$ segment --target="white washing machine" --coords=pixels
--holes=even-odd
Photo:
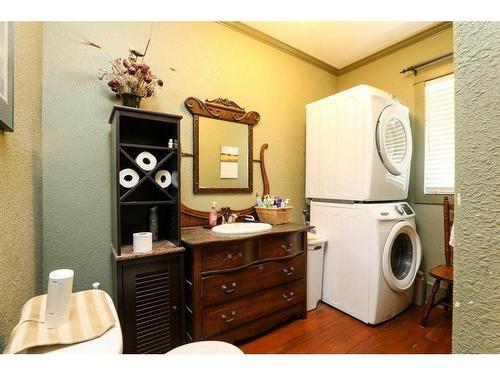
[[[407,199],[412,150],[412,137],[408,108],[399,102],[396,97],[381,90],[365,85],[360,85],[339,93],[306,105],[307,117],[306,144],[306,198],[315,198],[354,201],[391,201]]]
[[[406,202],[359,204],[347,204],[312,201],[311,206],[311,224],[315,226],[317,233],[328,239],[324,257],[324,273],[322,295],[322,301],[368,324],[378,324],[393,317],[408,307],[412,300],[414,280],[420,265],[422,254],[420,240],[416,230],[414,212]]]

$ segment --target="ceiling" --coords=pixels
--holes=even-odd
[[[292,47],[339,70],[384,49],[400,42],[433,26],[437,22],[244,22],[244,24],[276,40]]]

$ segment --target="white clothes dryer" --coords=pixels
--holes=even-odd
[[[420,240],[415,227],[415,214],[410,206],[404,202],[361,204],[344,204],[312,201],[311,206],[311,224],[315,226],[317,233],[328,239],[324,257],[324,274],[322,294],[322,301],[368,324],[378,324],[393,317],[408,307],[412,301],[413,283],[421,262],[422,252]]]
[[[365,85],[360,85],[306,105],[307,116],[306,139],[306,198],[312,198],[363,202],[376,201],[394,201],[407,199],[412,152],[412,135],[409,118],[409,110],[396,97],[381,90]]]

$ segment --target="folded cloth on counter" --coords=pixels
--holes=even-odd
[[[62,344],[71,344],[86,341],[99,337],[115,325],[116,321],[106,299],[106,294],[99,290],[89,290],[71,294],[69,321],[59,327],[50,329],[46,328],[44,324],[46,302],[47,294],[31,298],[23,307],[20,321],[13,330],[4,352],[6,354],[18,353],[28,348],[39,346]]]
[[[453,222],[450,234],[449,245],[453,247],[455,247],[455,241],[454,228],[454,224]]]

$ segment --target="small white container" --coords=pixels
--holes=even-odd
[[[133,236],[133,252],[136,253],[140,253],[147,252],[152,250],[152,232],[140,232],[138,233],[134,233]]]
[[[69,307],[73,284],[74,271],[70,269],[61,269],[50,272],[49,276],[47,296],[46,302],[45,319],[44,323],[46,328],[56,328],[66,323],[69,319]]]

